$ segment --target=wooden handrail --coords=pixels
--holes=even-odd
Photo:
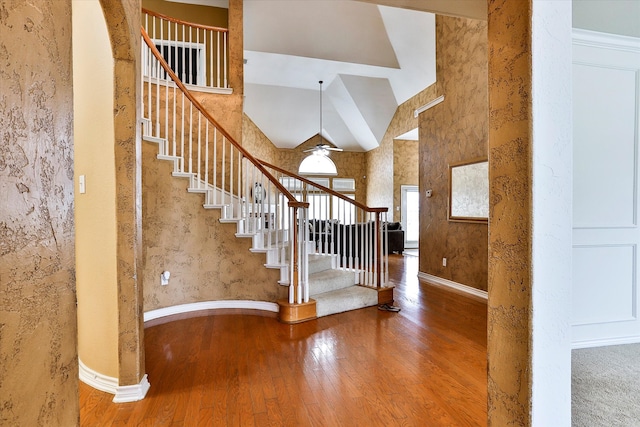
[[[187,26],[201,29],[214,31],[221,32],[228,32],[228,29],[219,27],[209,26],[201,24],[192,23],[162,14],[143,8],[142,7],[142,12],[148,15],[163,19],[164,20],[180,24]]]
[[[305,183],[346,201],[367,212],[376,213],[388,212],[388,207],[371,208],[327,187],[318,184],[313,181],[281,168],[259,159],[257,159],[262,165],[275,170],[281,173],[295,178]]]
[[[176,85],[196,108],[223,136],[268,179],[280,192],[286,196],[290,207],[308,207],[309,203],[299,202],[266,168],[234,139],[211,115],[184,85],[164,59],[153,43],[143,27],[141,27],[141,33],[144,40],[150,50],[159,62],[165,71],[171,78]]]

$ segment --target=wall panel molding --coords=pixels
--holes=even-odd
[[[640,235],[639,223],[640,95],[640,38],[637,38],[573,29],[574,187],[573,270],[572,347],[579,348],[640,342],[638,274]]]
[[[574,306],[572,323],[574,327],[593,325],[604,325],[611,324],[613,329],[616,323],[631,322],[637,322],[637,244],[595,244],[593,245],[573,245],[573,256],[575,264],[581,271],[574,271],[574,281],[581,281],[574,284]]]
[[[583,60],[574,62],[574,229],[625,229],[636,228],[638,223],[638,95],[638,70],[610,64],[598,63],[597,52],[591,51],[577,55]]]

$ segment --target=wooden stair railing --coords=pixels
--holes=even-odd
[[[156,47],[162,50],[162,55],[183,84],[198,86],[198,90],[231,91],[228,85],[228,29],[191,23],[142,8],[142,25]]]
[[[191,93],[172,70],[142,26],[141,31],[144,63],[142,69],[143,134],[145,139],[159,144],[159,158],[174,160],[174,176],[188,177],[190,181],[189,191],[205,193],[205,207],[222,209],[221,222],[238,222],[238,234],[254,237],[254,247],[258,245],[267,252],[268,264],[288,268],[288,275],[281,275],[281,283],[287,283],[289,287],[288,302],[283,304],[297,305],[310,303],[308,285],[303,278],[307,263],[305,238],[307,234],[302,232],[309,203],[298,201],[265,167],[248,152],[220,125]]]
[[[279,181],[287,183],[287,188],[299,200],[310,203],[305,229],[309,235],[309,240],[315,243],[316,253],[333,257],[333,267],[356,272],[361,285],[381,289],[388,287],[388,234],[385,226],[388,208],[371,208],[312,180],[287,171],[277,166],[261,161],[262,165],[266,167]]]

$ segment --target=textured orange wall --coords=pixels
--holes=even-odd
[[[254,157],[260,160],[273,164],[275,164],[278,150],[272,143],[247,115],[245,114],[243,118],[243,135],[242,146]]]
[[[393,180],[394,186],[394,217],[396,221],[401,221],[401,212],[397,209],[401,207],[401,185],[418,185],[419,179],[419,141],[395,140],[393,146],[393,166],[394,176]]]
[[[532,199],[531,194],[531,142],[531,81],[531,1],[513,2],[505,0],[489,2],[489,75],[491,110],[490,131],[490,238],[488,320],[488,414],[490,426],[531,425],[531,327],[531,256],[532,233],[531,228]]]
[[[479,224],[452,222],[447,221],[448,191],[448,164],[488,156],[487,22],[468,19],[436,16],[436,34],[438,95],[445,95],[445,101],[420,114],[420,190],[433,189],[433,198],[421,197],[420,212],[420,271],[482,290],[487,290],[488,242],[488,228],[486,224]],[[447,267],[442,266],[443,257],[447,257]]]
[[[3,63],[0,81],[0,252],[0,424],[15,426],[71,426],[79,424],[74,242],[73,185],[73,109],[71,41],[71,0],[35,0],[28,2],[3,2],[0,8],[0,49]]]

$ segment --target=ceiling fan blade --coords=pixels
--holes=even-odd
[[[306,150],[303,150],[303,152],[310,152],[324,150],[331,151],[335,151],[340,152],[344,150],[342,148],[334,147],[331,146],[326,144],[319,144],[314,147]]]

